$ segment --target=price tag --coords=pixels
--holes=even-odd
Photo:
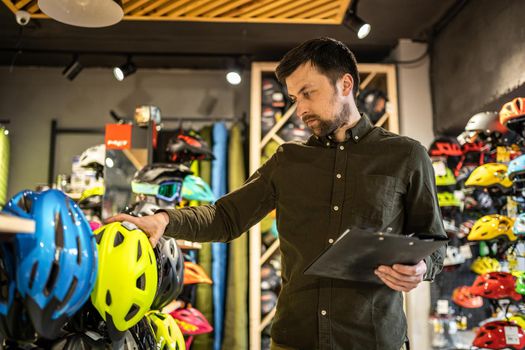
[[[504,329],[505,337],[507,346],[508,345],[519,345],[520,343],[518,329],[518,327],[512,326],[505,326]]]
[[[436,176],[445,176],[446,174],[446,164],[442,161],[437,161],[432,163],[434,170]]]
[[[445,315],[449,313],[449,304],[448,300],[438,300],[437,303],[437,313],[440,314]]]
[[[467,244],[460,246],[460,253],[467,261],[467,259],[471,259],[473,256],[472,257],[472,252],[470,247],[471,246]]]
[[[518,203],[511,197],[507,197],[507,207],[506,205],[507,212],[507,216],[512,217],[516,217],[518,214]]]

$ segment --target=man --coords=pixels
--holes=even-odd
[[[272,349],[313,349],[398,350],[404,347],[407,329],[401,291],[409,292],[424,280],[432,280],[442,267],[444,248],[413,266],[400,265],[380,266],[375,272],[384,284],[359,283],[304,275],[303,270],[349,226],[365,225],[383,229],[389,228],[396,234],[423,233],[445,238],[438,206],[432,166],[424,148],[418,142],[372,126],[366,115],[360,115],[355,102],[359,81],[355,57],[344,44],[332,39],[322,38],[307,41],[286,54],[277,68],[277,78],[286,85],[290,97],[297,105],[297,114],[315,134],[305,143],[287,142],[237,190],[223,197],[214,205],[162,211],[150,217],[138,218],[118,215],[110,221],[127,220],[136,224],[148,234],[153,245],[163,233],[192,241],[229,241],[239,236],[276,207],[282,257],[282,287],[272,328]]]

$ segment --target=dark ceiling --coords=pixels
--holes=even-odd
[[[278,60],[290,48],[307,39],[322,36],[330,36],[347,43],[355,53],[359,62],[382,62],[400,38],[426,40],[433,26],[453,11],[458,0],[361,0],[358,7],[358,14],[372,25],[372,32],[365,40],[358,40],[355,34],[343,26],[323,25],[267,24],[136,21],[123,21],[111,27],[98,29],[72,27],[52,20],[31,20],[28,25],[21,27],[16,23],[14,14],[0,3],[0,65],[65,66],[75,52],[80,54],[80,60],[84,66],[113,66],[122,62],[129,53],[138,67],[149,68],[225,68],[237,56],[245,55],[251,60]]]

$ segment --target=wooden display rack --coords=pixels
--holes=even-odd
[[[261,234],[260,223],[250,228],[249,237],[250,284],[249,295],[249,328],[250,350],[261,350],[261,333],[266,326],[270,324],[275,314],[275,308],[261,320],[261,309],[260,268],[279,249],[279,240],[276,240],[261,257]],[[261,138],[261,100],[262,74],[275,72],[278,62],[253,62],[251,72],[251,108],[250,131],[250,151],[249,164],[250,174],[254,173],[261,165],[261,152],[270,140],[274,140],[281,144],[283,140],[276,134],[295,112],[296,104],[292,105],[266,135]],[[377,88],[386,92],[388,101],[385,114],[375,124],[395,133],[399,133],[399,126],[396,73],[395,66],[386,64],[358,64],[358,69],[360,73],[360,90],[370,87]]]

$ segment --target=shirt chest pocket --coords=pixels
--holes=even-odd
[[[350,211],[352,215],[356,215],[364,219],[363,224],[378,225],[380,226],[391,213],[396,197],[396,189],[397,177],[382,175],[362,175],[354,179],[351,184],[350,198],[347,198],[350,204]]]

